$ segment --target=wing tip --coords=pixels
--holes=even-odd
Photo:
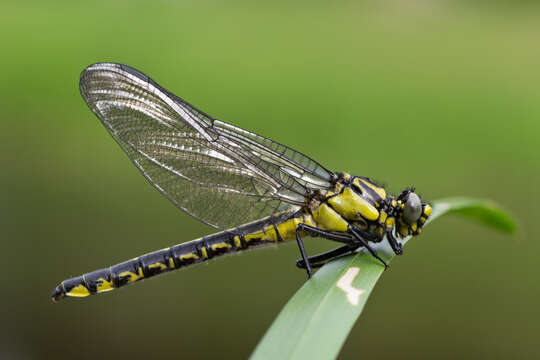
[[[80,93],[84,100],[88,103],[88,80],[92,75],[92,73],[99,72],[104,72],[108,71],[116,73],[127,73],[145,82],[150,82],[151,80],[147,75],[133,67],[121,63],[113,62],[97,62],[87,66],[80,74],[79,83],[79,89]]]
[[[125,64],[113,62],[97,62],[87,66],[81,73],[80,76],[81,81],[91,72],[96,71],[113,70],[126,72],[144,81],[148,82],[150,78],[145,74],[141,71],[135,68]]]
[[[108,62],[97,62],[92,64],[91,64],[84,68],[80,74],[79,83],[79,87],[80,93],[84,100],[88,103],[87,98],[88,100],[87,87],[87,81],[88,79],[94,71],[102,70],[118,67],[120,64]]]

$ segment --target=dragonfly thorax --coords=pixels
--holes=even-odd
[[[385,235],[394,239],[398,236],[402,238],[411,235],[418,235],[431,212],[431,205],[423,203],[418,195],[414,193],[414,189],[406,189],[396,198],[386,194],[385,189],[368,178],[341,173],[336,178],[329,191],[316,197],[312,197],[308,205],[308,209],[317,227],[326,231],[343,232],[349,232],[351,228],[360,230],[371,235],[369,241],[376,242],[383,240]]]

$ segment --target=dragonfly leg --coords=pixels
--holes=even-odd
[[[344,245],[339,247],[323,253],[308,257],[308,261],[309,261],[312,268],[322,267],[328,260],[335,258],[352,251],[357,247],[353,245]],[[298,259],[296,262],[296,266],[300,268],[304,268],[306,267],[305,263],[303,259]]]
[[[301,230],[311,236],[325,238],[331,240],[348,244],[352,244],[353,240],[350,235],[346,234],[338,234],[332,233],[301,223],[296,229],[296,236],[298,244],[302,257],[301,261],[302,265],[301,268],[305,268],[308,274],[308,277],[311,277],[312,271],[312,267],[310,261],[311,258],[307,258],[302,240],[300,236]],[[324,264],[316,264],[318,265],[313,267],[319,267]],[[298,267],[298,261],[297,264]]]
[[[313,237],[318,237],[327,239],[348,244],[354,241],[349,234],[340,234],[328,232],[312,226],[301,223],[298,225],[297,230],[302,231]]]
[[[351,226],[349,229],[355,238],[357,240],[369,251],[371,255],[381,262],[385,267],[385,271],[388,267],[388,265],[381,257],[380,258],[376,252],[368,243],[358,231],[359,230]]]
[[[401,244],[399,244],[395,237],[393,235],[391,231],[387,231],[387,238],[390,245],[394,252],[398,255],[402,255],[403,254],[403,250]]]
[[[296,230],[296,238],[302,258],[304,262],[306,271],[307,271],[308,277],[309,279],[312,275],[312,269],[310,265],[309,259],[307,257],[303,243],[303,242],[300,236],[300,225]]]

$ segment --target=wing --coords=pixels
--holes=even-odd
[[[308,157],[290,148],[263,137],[212,118],[163,88],[141,72],[126,65],[110,63],[99,63],[90,66],[81,73],[80,91],[87,104],[151,184],[177,206],[205,223],[218,228],[233,227],[280,211],[291,210],[304,205],[307,190],[328,188],[332,173]]]

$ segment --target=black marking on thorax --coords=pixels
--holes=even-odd
[[[378,208],[377,204],[382,205],[383,200],[375,190],[370,187],[365,185],[362,181],[358,181],[358,185],[362,188],[358,190],[356,186],[351,186],[353,190],[360,191],[364,198],[369,201],[373,205]],[[362,179],[379,188],[385,189],[383,187],[375,183],[367,177],[358,176],[354,176],[351,180],[352,185],[354,178]],[[363,192],[367,192],[368,196],[364,196]]]

